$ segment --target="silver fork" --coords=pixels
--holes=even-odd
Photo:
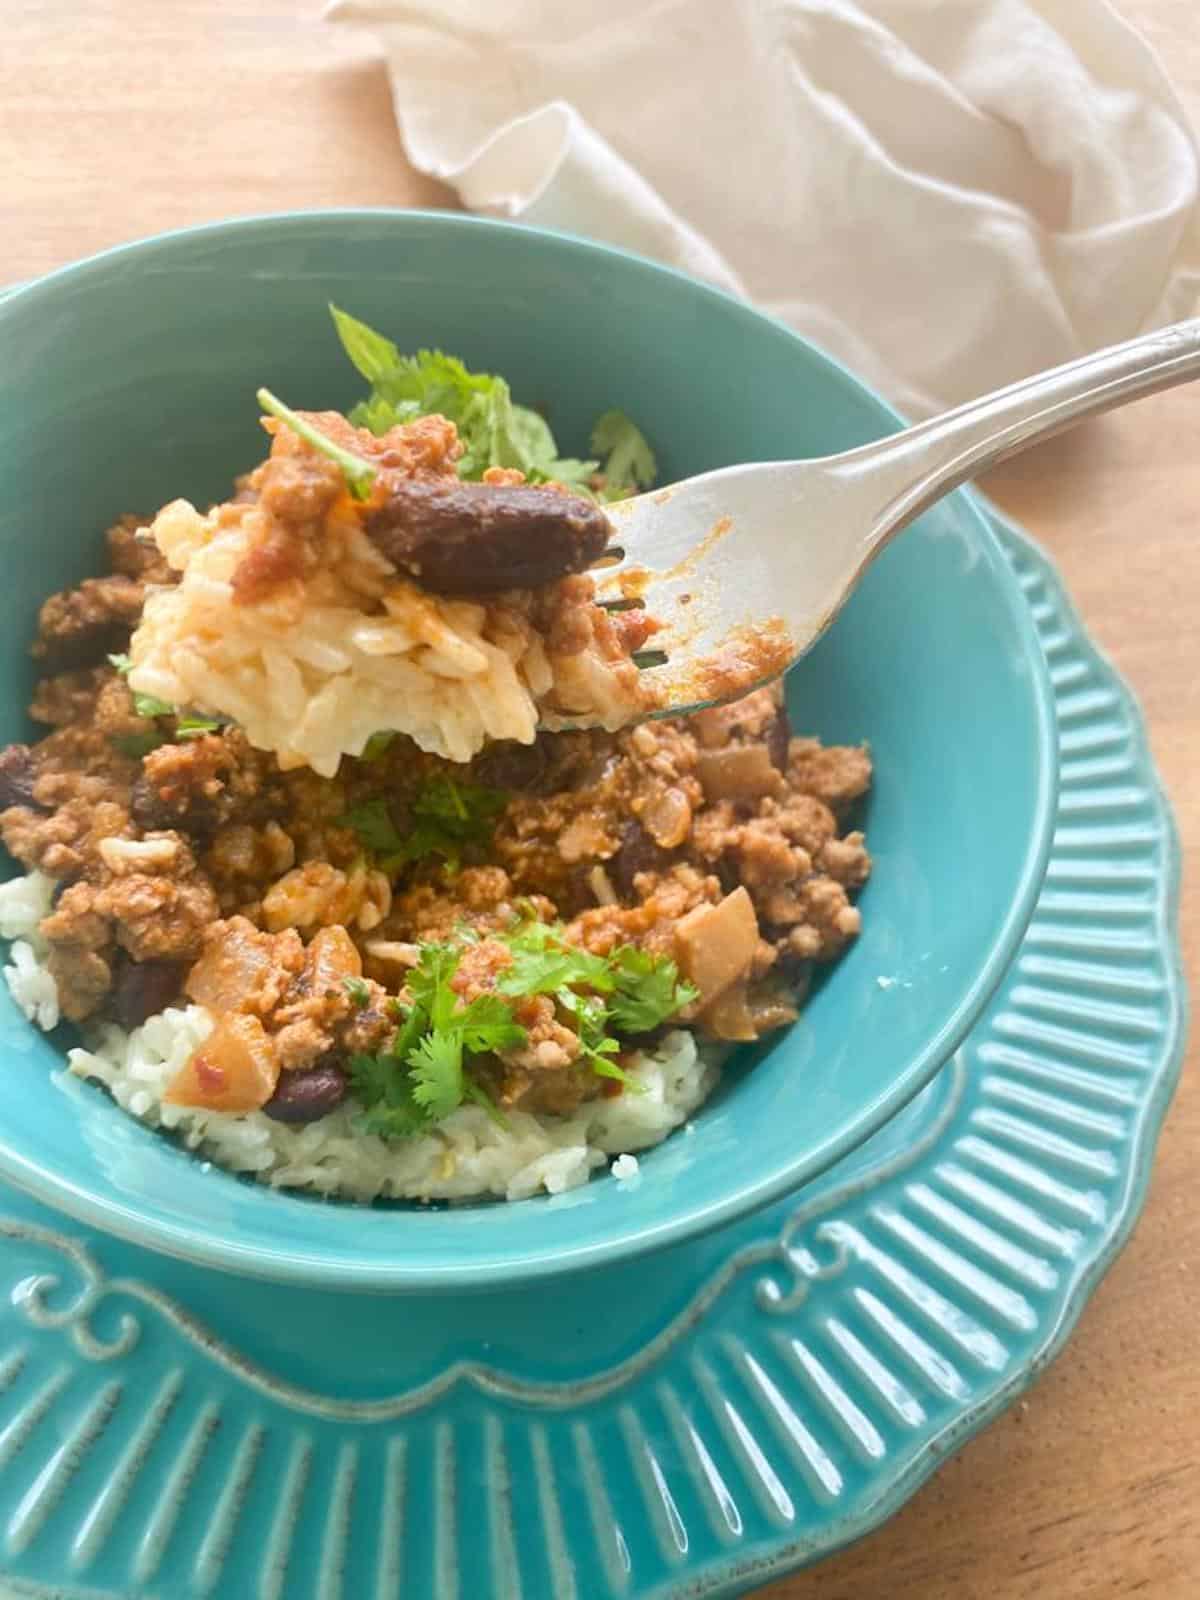
[[[980,472],[1087,417],[1200,375],[1200,320],[1195,318],[1033,376],[896,434],[832,457],[736,466],[699,475],[607,508],[616,531],[609,565],[596,572],[600,600],[615,608],[643,602],[664,626],[638,660],[656,705],[655,716],[674,715],[733,698],[783,671],[808,651],[833,621],[869,565],[890,540],[937,500]],[[736,687],[708,669],[732,649],[747,658],[747,671]],[[745,647],[749,635],[762,628],[775,645],[756,663]]]

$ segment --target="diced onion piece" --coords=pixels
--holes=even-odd
[[[696,907],[681,919],[675,929],[676,959],[681,972],[699,991],[699,1004],[704,1007],[749,972],[757,949],[759,934],[755,910],[747,890],[740,886],[716,905],[706,904]]]
[[[247,1112],[259,1109],[272,1097],[281,1070],[270,1039],[256,1016],[232,1015],[221,1018],[214,1029],[175,1076],[162,1097],[165,1103],[223,1112]]]
[[[701,749],[697,756],[697,772],[708,801],[754,799],[778,793],[784,784],[765,743],[741,744],[714,750]]]
[[[223,937],[209,941],[203,953],[188,974],[185,987],[188,998],[218,1014],[238,1011],[258,990],[272,965],[271,940],[238,919],[226,927]]]
[[[659,846],[665,849],[675,848],[687,838],[692,822],[692,810],[687,797],[681,789],[672,786],[661,789],[648,800],[640,816],[641,824]]]
[[[755,1019],[748,1003],[746,982],[736,982],[719,994],[700,1015],[700,1021],[706,1032],[718,1039],[733,1042],[753,1041],[758,1035]]]
[[[343,926],[333,925],[320,928],[311,941],[305,953],[305,969],[302,981],[313,995],[319,995],[329,990],[344,987],[344,979],[362,977],[362,963],[358,950]]]

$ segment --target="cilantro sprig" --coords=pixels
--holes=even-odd
[[[176,706],[157,697],[131,690],[135,713],[140,717],[153,720],[170,715],[176,719],[173,736],[174,742],[185,742],[219,730],[223,724],[221,719],[180,712]],[[140,759],[163,744],[170,742],[169,736],[158,727],[144,732],[115,735],[112,743],[122,753],[135,759]],[[133,665],[128,653],[109,654],[108,660],[121,677],[127,677]]]
[[[562,993],[564,989],[589,991],[606,1002],[607,1019],[618,1032],[633,1035],[651,1032],[696,997],[695,988],[681,980],[675,962],[667,957],[654,955],[634,945],[621,945],[604,957],[565,942],[561,928],[533,920],[521,925],[506,938],[514,960],[496,985],[501,992],[511,994]]]
[[[148,718],[174,714],[175,708],[172,704],[157,697],[144,694],[131,690],[135,711],[138,716]],[[127,677],[132,669],[132,660],[127,653],[109,654],[108,659],[120,677]]]
[[[674,961],[625,944],[604,957],[567,943],[562,928],[530,919],[500,937],[512,956],[492,990],[464,1003],[452,985],[467,943],[426,943],[406,983],[409,999],[390,1049],[376,1056],[356,1055],[349,1064],[354,1095],[363,1107],[363,1129],[391,1138],[421,1134],[468,1100],[497,1113],[470,1069],[477,1058],[521,1047],[529,1037],[514,1015],[520,999],[551,994],[559,1015],[578,1036],[580,1056],[595,1073],[636,1091],[640,1087],[619,1064],[620,1036],[642,1035],[661,1025],[696,997],[696,990],[681,980]]]
[[[344,351],[370,386],[369,395],[350,412],[348,420],[377,434],[423,415],[440,414],[454,422],[465,450],[458,463],[459,477],[478,481],[490,466],[518,468],[530,482],[560,481],[579,493],[610,501],[624,498],[652,484],[658,471],[654,455],[640,430],[624,413],[612,409],[598,419],[591,437],[592,460],[561,456],[552,429],[537,411],[514,402],[508,383],[500,376],[470,371],[461,360],[437,350],[423,349],[405,356],[391,340],[335,305],[329,306]],[[597,491],[593,480],[602,476],[604,486]]]
[[[506,938],[512,957],[512,965],[502,974],[497,986],[502,993],[518,996],[524,995],[555,994],[569,988],[588,988],[599,994],[609,994],[613,987],[607,960],[579,947],[566,944],[555,927],[536,920],[528,920]]]
[[[657,464],[655,456],[644,436],[628,416],[614,408],[602,414],[593,427],[590,442],[592,451],[602,458],[601,469],[606,483],[601,497],[610,500],[624,498],[638,490],[651,487],[657,475]]]
[[[604,957],[566,942],[561,927],[530,919],[506,937],[514,960],[496,984],[499,991],[508,995],[552,994],[561,1010],[570,1015],[584,1056],[597,1074],[631,1084],[629,1077],[612,1058],[621,1051],[617,1035],[634,1036],[652,1032],[696,998],[696,988],[681,979],[675,962],[667,956],[657,956],[632,945],[621,945]]]
[[[615,985],[609,1003],[610,1024],[621,1034],[634,1035],[651,1032],[698,996],[698,992],[691,984],[681,980],[676,963],[669,958],[657,957],[636,946],[626,945],[615,950],[609,958]]]
[[[469,784],[441,775],[428,780],[418,791],[411,803],[412,828],[402,847],[404,862],[421,860],[433,854],[441,854],[451,873],[459,871],[463,849],[470,845],[484,845],[490,841],[496,822],[507,804],[507,796],[503,791],[481,785]]]
[[[339,826],[352,828],[365,849],[385,860],[403,850],[404,840],[397,828],[385,797],[379,796],[352,808],[337,820]]]
[[[364,1106],[363,1129],[391,1138],[416,1135],[457,1108],[466,1099],[487,1099],[485,1092],[465,1074],[470,1058],[516,1047],[527,1041],[526,1030],[514,1021],[511,1009],[499,996],[484,993],[465,1005],[451,986],[462,952],[445,942],[423,945],[417,967],[409,974],[407,987],[411,999],[389,1051],[376,1056],[357,1054],[350,1059],[350,1078],[355,1095]]]
[[[340,825],[352,828],[365,848],[374,854],[382,870],[393,874],[409,864],[440,854],[450,874],[460,871],[463,853],[469,846],[486,846],[508,799],[503,791],[459,781],[444,774],[425,780],[408,803],[410,825],[406,834],[398,830],[386,798],[378,796],[351,809],[340,820]]]
[[[362,458],[336,443],[305,418],[282,402],[266,387],[257,390],[256,398],[262,409],[282,421],[309,445],[332,461],[339,467],[351,496],[360,502],[369,499],[377,474],[376,468]]]

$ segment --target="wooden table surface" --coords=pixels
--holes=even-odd
[[[0,281],[26,278],[94,250],[164,228],[254,211],[335,204],[451,205],[451,195],[407,168],[395,137],[384,71],[369,40],[320,23],[318,0],[47,0],[5,10],[5,48],[0,57],[0,153],[3,169]],[[953,1458],[886,1528],[844,1554],[762,1593],[766,1600],[1107,1600],[1140,1592],[1160,1600],[1200,1596],[1200,1361],[1198,1354],[1200,1220],[1195,1173],[1200,1142],[1200,1096],[1194,1050],[1161,1144],[1148,1207],[1130,1244],[1088,1308],[1066,1352],[1019,1406]],[[1142,697],[1158,762],[1174,799],[1193,881],[1200,864],[1200,385],[1154,398],[1015,462],[986,487],[1055,554],[1092,630]],[[1193,0],[1122,0],[1121,10],[1157,43],[1196,122],[1200,124],[1200,35]],[[1200,903],[1192,896],[1183,913],[1187,962],[1194,973],[1200,948]]]

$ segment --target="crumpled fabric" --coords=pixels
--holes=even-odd
[[[1190,314],[1200,291],[1200,155],[1185,113],[1153,51],[1103,0],[486,0],[333,0],[328,17],[369,27],[384,47],[403,149],[415,167],[454,186],[466,208],[583,234],[665,261],[758,304],[826,348],[913,417],[926,415],[1053,364]]]

